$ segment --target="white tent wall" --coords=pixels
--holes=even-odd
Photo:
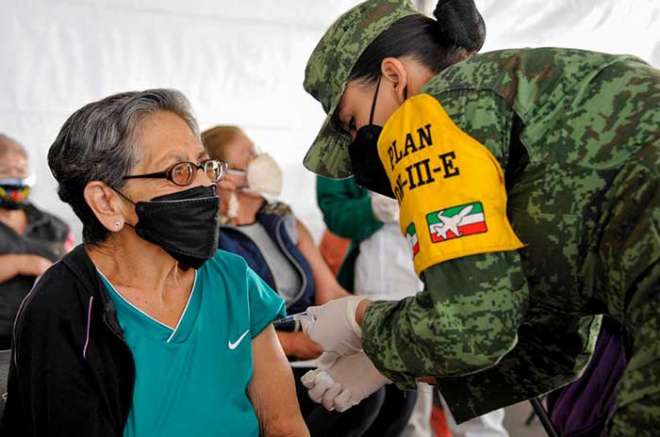
[[[283,167],[285,178],[283,197],[318,238],[324,226],[315,202],[315,179],[300,163],[324,116],[320,107],[301,87],[306,59],[328,24],[357,1],[345,0],[251,0],[189,0],[185,2],[170,0],[0,0],[0,131],[14,137],[27,147],[37,182],[33,197],[36,204],[65,218],[72,225],[80,241],[80,225],[70,209],[59,200],[46,160],[47,150],[67,116],[86,103],[119,91],[161,87],[179,88],[190,99],[202,129],[220,123],[241,125],[262,149],[272,154]],[[478,0],[489,30],[485,50],[526,46],[566,46],[637,55],[660,67],[660,4],[654,0]],[[436,1],[417,1],[428,14],[433,10]]]

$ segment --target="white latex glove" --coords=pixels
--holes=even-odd
[[[350,355],[362,350],[361,337],[361,329],[355,319],[357,306],[365,298],[358,296],[350,296],[330,301],[322,306],[307,307],[306,313],[312,317],[301,321],[303,331],[310,339],[320,345],[325,352],[332,352],[342,355]]]
[[[308,394],[312,400],[323,405],[327,410],[332,411],[344,412],[353,406],[358,404],[390,381],[378,371],[364,352],[359,352],[352,355],[337,358],[331,366],[326,369],[316,369],[307,373],[301,378],[301,382],[309,389]]]
[[[373,213],[376,218],[384,223],[396,222],[399,218],[399,205],[396,200],[377,193],[371,193],[371,204]]]
[[[317,360],[317,368],[306,373],[301,377],[301,381],[305,387],[309,388],[308,393],[311,399],[318,403],[321,403],[324,393],[334,385],[336,385],[332,379],[327,373],[326,370],[332,366],[341,356],[335,353],[329,352],[324,352]]]

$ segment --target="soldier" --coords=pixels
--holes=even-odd
[[[416,379],[435,379],[458,422],[558,388],[576,379],[589,360],[603,313],[624,327],[629,363],[619,386],[616,409],[611,424],[611,435],[652,435],[660,425],[660,212],[658,196],[658,171],[660,159],[660,73],[639,59],[571,49],[520,49],[477,54],[485,37],[484,23],[472,0],[439,2],[432,19],[421,15],[405,0],[369,0],[348,11],[330,27],[310,56],[303,87],[323,105],[327,117],[305,160],[305,167],[322,176],[334,178],[354,177],[359,184],[399,200],[401,229],[413,248],[415,269],[425,283],[425,291],[399,302],[371,301],[353,296],[307,310],[314,317],[302,324],[307,334],[325,349],[341,356],[328,368],[312,372],[303,378],[313,398],[330,408],[347,409],[389,379],[401,387],[413,389]]]

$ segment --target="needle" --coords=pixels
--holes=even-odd
[[[272,324],[276,326],[296,321],[306,320],[311,321],[315,320],[315,317],[305,312],[294,314],[274,321]]]

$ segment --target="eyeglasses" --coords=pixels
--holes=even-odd
[[[217,160],[207,160],[199,164],[187,161],[176,163],[164,171],[139,175],[132,175],[124,176],[123,179],[161,178],[166,179],[179,186],[186,186],[191,184],[195,178],[197,170],[203,170],[212,183],[217,183],[223,179],[227,171],[228,166],[226,162]]]

